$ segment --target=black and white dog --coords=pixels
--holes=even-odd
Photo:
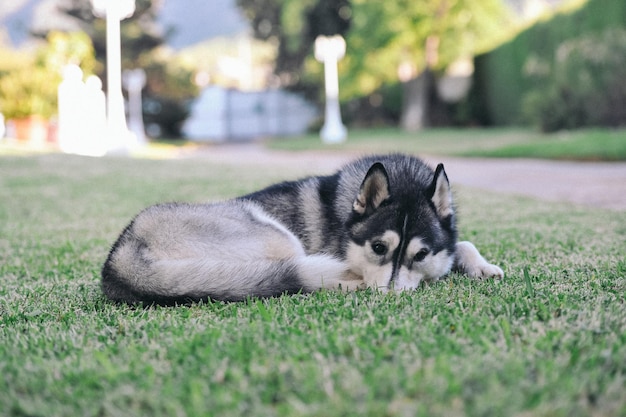
[[[225,202],[206,204],[169,203],[150,207],[139,213],[123,232],[113,246],[102,270],[102,289],[110,299],[129,303],[142,302],[173,303],[208,299],[237,301],[250,297],[268,297],[286,293],[309,292],[324,288],[339,288],[349,290],[368,287],[386,291],[398,291],[417,288],[421,281],[434,281],[454,270],[475,277],[503,277],[502,269],[487,262],[471,242],[458,242],[452,193],[442,163],[433,170],[417,157],[399,154],[366,157],[348,164],[333,175],[312,177],[274,185],[260,191]]]

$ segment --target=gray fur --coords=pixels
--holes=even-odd
[[[337,259],[323,255],[307,255],[296,237],[252,202],[231,201],[217,204],[163,204],[150,207],[141,212],[125,230],[114,246],[103,268],[102,289],[111,300],[130,302],[148,301],[163,302],[181,302],[208,299],[236,301],[252,296],[269,297],[285,293],[308,292],[327,287],[335,288],[346,272],[346,266]]]

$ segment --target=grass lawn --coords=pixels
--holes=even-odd
[[[200,201],[229,197],[253,190],[277,180],[298,177],[305,170],[255,169],[246,166],[212,165],[200,160],[97,159],[47,154],[0,157],[0,412],[0,416],[429,416],[626,416],[626,214],[482,193],[475,199],[471,189],[456,189],[460,213],[461,238],[472,240],[488,258],[504,267],[506,278],[501,281],[472,281],[457,275],[413,292],[385,295],[369,291],[346,294],[329,292],[238,303],[212,303],[173,308],[159,307],[136,309],[106,302],[99,289],[99,271],[112,242],[134,214],[150,203],[173,200]]]
[[[329,146],[322,144],[318,134],[272,141],[267,144],[270,148],[286,150],[334,149],[376,152],[393,150],[425,154],[440,154],[464,156],[509,157],[586,160],[626,161],[626,129],[611,130],[607,129],[586,129],[569,132],[562,132],[546,135],[533,130],[510,128],[476,129],[427,129],[421,132],[410,133],[394,128],[385,129],[351,130],[347,143]]]

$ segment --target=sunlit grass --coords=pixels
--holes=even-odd
[[[285,138],[265,138],[262,142],[268,149],[290,151],[346,151],[360,153],[397,151],[425,155],[446,155],[479,157],[564,159],[590,161],[626,161],[626,129],[586,129],[545,134],[530,129],[516,128],[434,128],[416,132],[407,132],[397,128],[380,128],[376,129],[354,129],[349,131],[348,140],[341,144],[325,145],[317,133]],[[148,145],[130,151],[131,155],[138,158],[159,159],[172,158],[192,154],[196,150],[221,144],[192,142],[182,139],[152,140]],[[43,147],[13,140],[0,141],[0,155],[29,155],[35,153],[49,153],[58,151],[54,144],[48,144]]]
[[[345,143],[331,146],[323,144],[317,134],[313,134],[298,138],[278,139],[268,143],[269,148],[295,151],[302,150],[332,149],[371,152],[377,152],[393,150],[423,154],[439,154],[465,156],[510,157],[585,160],[626,160],[626,129],[590,129],[568,132],[562,132],[546,135],[530,129],[510,128],[477,129],[429,129],[419,132],[411,133],[396,129],[351,130],[348,139]]]
[[[462,154],[468,156],[511,157],[539,158],[552,159],[622,161],[626,160],[626,130],[622,129],[613,130],[605,129],[590,129],[570,132],[563,132],[537,137],[524,142],[504,144],[496,148],[471,150]]]
[[[310,134],[302,137],[275,139],[267,143],[268,148],[294,151],[303,150],[341,150],[371,152],[387,152],[391,150],[427,154],[455,154],[476,149],[490,149],[499,147],[505,144],[525,143],[537,137],[538,133],[529,130],[511,129],[428,129],[416,132],[409,132],[396,128],[380,128],[376,129],[350,129],[346,143],[329,145],[322,143],[319,134]]]
[[[301,175],[295,168],[260,170],[258,166],[208,164],[201,160],[97,159],[52,154],[0,159],[0,416],[205,416],[348,416],[433,416],[466,415],[609,416],[626,414],[624,386],[626,379],[626,213],[580,208],[482,192],[479,199],[471,188],[456,189],[460,213],[461,238],[473,240],[487,258],[501,265],[507,277],[501,281],[471,281],[456,274],[441,282],[398,295],[362,291],[348,294],[325,292],[235,303],[208,303],[182,307],[137,309],[109,303],[99,291],[99,270],[114,239],[134,214],[147,205],[170,200],[205,201],[226,198],[257,189],[271,182]]]

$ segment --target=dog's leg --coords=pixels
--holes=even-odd
[[[338,283],[336,289],[343,291],[351,291],[362,290],[368,288],[362,276],[358,275],[351,271],[349,271]]]
[[[503,278],[504,274],[502,269],[499,267],[486,261],[473,244],[468,241],[461,241],[456,244],[455,262],[453,268],[454,271],[462,273],[474,278],[486,278],[490,277],[499,278]]]

